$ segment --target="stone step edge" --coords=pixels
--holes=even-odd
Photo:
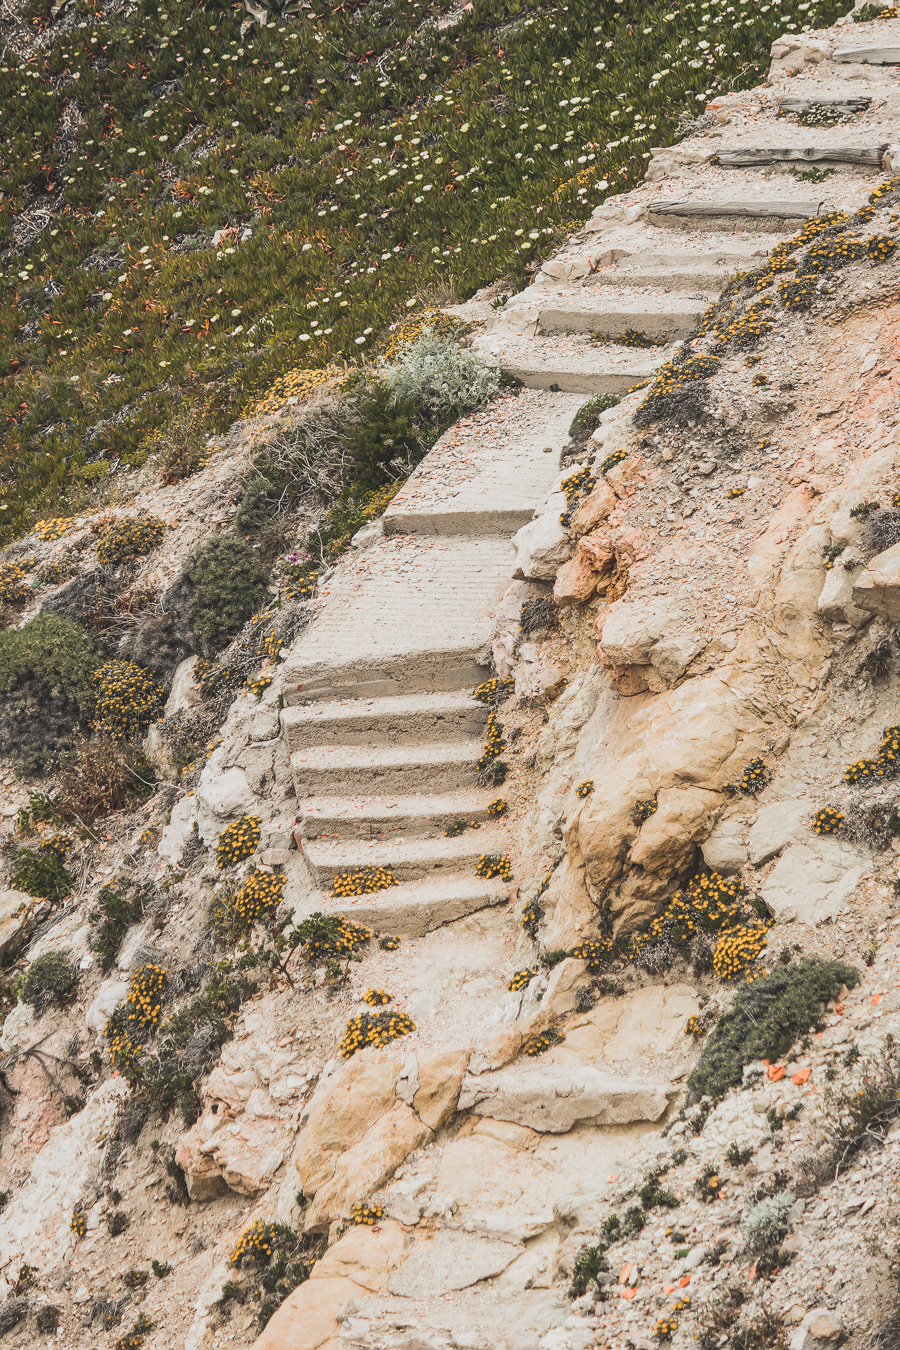
[[[355,899],[338,899],[323,891],[314,892],[294,914],[295,921],[318,911],[330,915],[342,915],[373,930],[378,936],[420,937],[438,928],[486,908],[509,904],[512,891],[508,883],[450,875],[436,879],[432,876],[393,887]]]

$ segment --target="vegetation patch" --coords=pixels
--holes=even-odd
[[[161,543],[166,531],[165,522],[155,517],[138,517],[124,517],[107,527],[100,535],[97,546],[97,560],[105,566],[117,566],[134,558],[147,555]]]
[[[50,613],[38,615],[21,628],[0,630],[0,739],[20,775],[37,776],[54,766],[71,746],[73,729],[87,724],[94,707],[94,673],[103,661],[102,649],[81,625],[59,615]]]
[[[220,869],[233,866],[255,853],[261,837],[261,819],[256,816],[242,816],[227,826],[221,833],[217,842],[216,851],[217,864]]]
[[[151,673],[133,661],[115,660],[102,665],[94,676],[95,698],[91,728],[115,742],[134,742],[144,735],[149,725],[161,715],[164,701],[164,690]]]
[[[214,650],[218,650],[236,635],[256,610],[265,592],[266,572],[258,556],[244,543],[232,535],[215,536],[199,546],[184,563],[184,571],[194,588],[190,605],[192,621],[198,634]]]
[[[60,951],[43,953],[29,964],[18,985],[17,993],[20,1000],[34,1008],[36,1016],[40,1017],[48,1008],[64,1006],[69,1002],[78,984],[78,970],[68,953]]]
[[[400,1010],[372,1014],[366,1011],[348,1020],[344,1036],[339,1046],[339,1052],[344,1059],[348,1059],[361,1050],[369,1046],[380,1048],[403,1036],[415,1031],[415,1024],[408,1014]]]
[[[707,1096],[718,1101],[728,1090],[742,1081],[742,1071],[746,1063],[765,1058],[774,1062],[821,1017],[828,1002],[836,997],[842,986],[854,987],[861,981],[858,972],[843,962],[811,959],[787,967],[782,966],[741,989],[731,1009],[719,1019],[704,1048],[699,1062],[687,1081],[692,1100]]]

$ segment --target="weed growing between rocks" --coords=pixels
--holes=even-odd
[[[878,1058],[866,1066],[857,1082],[827,1090],[823,1123],[815,1152],[804,1158],[800,1171],[800,1188],[804,1195],[837,1178],[861,1150],[874,1146],[883,1146],[890,1129],[900,1118],[900,1049],[893,1037],[888,1036],[884,1048]],[[849,1068],[855,1061],[846,1062]]]
[[[731,1009],[719,1019],[688,1081],[690,1099],[696,1101],[704,1096],[716,1102],[731,1088],[741,1083],[744,1064],[764,1058],[775,1061],[821,1017],[828,1002],[836,997],[842,986],[854,987],[861,981],[858,972],[844,963],[812,958],[786,967],[782,966],[741,989]]]
[[[64,1007],[73,996],[78,984],[78,970],[67,952],[55,951],[45,953],[35,958],[28,966],[18,985],[17,993],[21,1002],[31,1005],[37,1017],[41,1017],[49,1007]]]
[[[505,882],[512,882],[513,876],[510,858],[504,854],[488,854],[481,856],[476,868],[476,875],[485,879],[492,879],[498,877]]]
[[[146,556],[162,542],[166,529],[165,522],[155,517],[125,517],[108,526],[100,536],[97,546],[97,559],[102,565],[114,567],[137,557]]]
[[[495,676],[477,687],[473,692],[473,697],[481,703],[497,706],[514,692],[514,677],[501,678]]]
[[[341,916],[327,916],[318,912],[296,925],[295,931],[305,959],[312,965],[319,965],[330,959],[361,959],[358,952],[371,940],[372,934],[370,930]],[[394,950],[399,944],[399,938],[383,938],[380,944],[387,950]]]
[[[63,813],[66,818],[88,824],[122,809],[132,808],[151,795],[157,785],[158,777],[156,767],[137,746],[127,743],[121,744],[105,737],[91,740],[77,735],[74,741],[74,758],[60,774],[58,781]]]

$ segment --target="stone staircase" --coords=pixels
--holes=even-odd
[[[294,647],[285,666],[283,726],[298,800],[296,836],[315,889],[310,908],[349,913],[380,932],[415,935],[507,899],[508,885],[476,876],[480,856],[507,852],[504,824],[487,813],[496,792],[478,785],[476,772],[488,711],[471,693],[488,676],[494,607],[512,577],[511,537],[532,515],[556,483],[572,417],[587,395],[624,392],[646,381],[692,332],[731,274],[760,267],[778,240],[812,217],[848,199],[848,182],[857,206],[879,176],[885,127],[861,136],[839,127],[804,130],[773,117],[768,127],[754,122],[754,145],[716,145],[722,164],[692,162],[677,185],[648,183],[629,195],[627,218],[592,221],[534,283],[497,311],[483,305],[473,345],[487,360],[523,381],[526,388],[452,427],[409,479],[386,512],[380,536],[343,562],[320,594],[321,611]],[[389,869],[395,884],[365,895],[334,895],[335,880],[362,867]],[[835,172],[821,196],[788,175],[782,165],[827,158]],[[618,342],[630,329],[653,341],[645,348]]]

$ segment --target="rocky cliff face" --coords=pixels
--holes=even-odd
[[[4,554],[19,632],[36,619],[103,619],[118,660],[93,719],[141,729],[145,760],[92,762],[85,725],[76,765],[38,781],[27,769],[49,744],[39,705],[78,729],[79,680],[66,674],[46,700],[39,653],[4,704],[5,890],[0,893],[0,945],[6,972],[0,1051],[0,1336],[24,1348],[59,1333],[64,1343],[320,1350],[587,1350],[588,1346],[885,1344],[898,1317],[894,1188],[899,1168],[897,938],[900,733],[895,725],[900,604],[898,180],[891,177],[900,25],[892,18],[778,41],[767,86],[711,104],[681,145],[654,155],[642,186],[605,204],[519,296],[455,307],[483,361],[522,382],[450,429],[311,597],[284,584],[213,663],[198,625],[232,613],[228,587],[202,612],[188,557],[234,515],[252,453],[296,416],[235,430],[201,473],[177,487],[144,489],[112,516],[54,523]],[[246,547],[228,575],[256,576]]]

